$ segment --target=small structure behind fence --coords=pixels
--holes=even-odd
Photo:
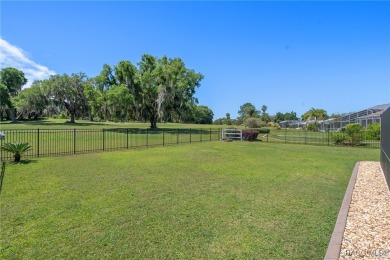
[[[237,139],[242,141],[243,140],[242,133],[242,129],[222,129],[222,139],[224,140],[233,139]]]
[[[381,141],[380,148],[381,146],[380,158],[381,166],[387,182],[387,184],[390,190],[390,108],[388,108],[381,116]]]

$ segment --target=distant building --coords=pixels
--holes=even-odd
[[[305,121],[293,120],[287,120],[279,122],[279,126],[282,128],[302,128],[306,123]]]
[[[308,124],[316,122],[319,126],[319,129],[323,131],[328,129],[332,130],[336,130],[341,128],[351,123],[359,123],[362,127],[366,128],[370,124],[377,123],[381,124],[381,115],[384,111],[390,107],[390,103],[388,104],[378,105],[373,107],[362,110],[358,112],[353,112],[342,114],[341,113],[340,117],[327,119],[328,120],[310,120],[306,121],[290,120],[283,121],[279,123],[279,126],[283,128],[304,128]]]
[[[382,104],[384,105],[379,105],[356,112],[352,112],[344,114],[337,118],[333,118],[326,120],[325,126],[331,129],[336,129],[341,128],[348,124],[353,123],[359,123],[362,127],[366,128],[369,124],[378,123],[380,124],[381,120],[381,115],[386,109],[390,107],[390,104]]]

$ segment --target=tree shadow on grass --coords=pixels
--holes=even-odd
[[[39,128],[40,127],[44,127],[48,126],[55,127],[55,126],[62,127],[67,127],[71,126],[78,127],[87,127],[94,126],[97,128],[105,128],[120,127],[120,125],[118,122],[118,126],[111,124],[111,122],[83,122],[69,123],[68,121],[60,122],[55,122],[43,119],[39,119],[41,120],[27,121],[18,121],[15,123],[6,122],[2,122],[1,125],[8,126],[6,127],[10,128],[14,126],[16,127],[19,125],[35,127]]]
[[[103,122],[92,122],[84,123],[86,122],[80,123],[71,123],[67,122],[69,121],[59,122],[55,122],[43,119],[39,120],[33,121],[22,121],[15,123],[18,124],[22,124],[36,126],[105,126],[107,125]]]

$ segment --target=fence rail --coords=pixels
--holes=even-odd
[[[33,149],[27,152],[23,157],[28,158],[52,156],[76,154],[86,153],[143,147],[162,146],[199,142],[220,140],[222,137],[222,129],[211,128],[175,129],[160,129],[156,130],[133,128],[111,128],[107,129],[72,129],[50,130],[46,129],[26,130],[4,130],[5,139],[1,140],[1,144],[15,142],[29,142]],[[334,135],[340,133],[330,132],[312,132],[303,130],[287,129],[273,130],[268,134],[259,134],[258,139],[272,143],[283,143],[312,145],[333,146],[352,146],[347,142],[337,144],[334,140]],[[360,135],[358,144],[352,145],[358,147],[375,148],[380,148],[380,141],[375,139],[367,133],[363,131]],[[0,151],[0,161],[6,161],[14,159],[10,152]]]
[[[35,129],[37,130],[4,130],[5,139],[1,140],[1,144],[5,143],[20,142],[29,142],[33,149],[28,151],[22,156],[25,158],[65,155],[125,149],[129,149],[139,147],[163,146],[188,143],[211,141],[215,141],[220,139],[221,129],[208,129],[204,128],[194,129],[160,129],[156,130],[132,128],[112,128],[108,129],[73,129],[51,130]],[[5,151],[0,151],[0,157],[1,161],[13,160],[13,155]]]
[[[380,148],[380,144],[379,135],[377,139],[375,135],[373,138],[372,132],[367,131],[363,131],[356,135],[352,141],[348,140],[349,138],[345,133],[328,131],[322,132],[316,132],[304,130],[302,129],[298,130],[294,129],[282,128],[283,129],[273,130],[268,134],[259,134],[258,138],[267,142],[281,143],[298,144],[314,145],[325,146],[338,146],[342,147],[350,146],[364,148]],[[345,140],[337,142],[337,137],[342,136]]]

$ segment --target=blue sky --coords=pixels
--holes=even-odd
[[[30,80],[45,78],[54,73],[61,74],[81,71],[92,77],[99,73],[104,63],[114,65],[121,60],[129,60],[135,65],[140,59],[141,55],[147,53],[157,56],[180,57],[191,68],[205,76],[196,94],[200,104],[209,106],[214,112],[214,119],[225,116],[228,111],[233,118],[242,104],[250,102],[259,108],[267,104],[269,113],[296,111],[299,116],[312,107],[326,109],[329,114],[354,111],[390,102],[390,2],[175,2],[93,2],[89,1],[51,2],[15,2],[1,1],[1,66],[14,66],[25,71]]]

